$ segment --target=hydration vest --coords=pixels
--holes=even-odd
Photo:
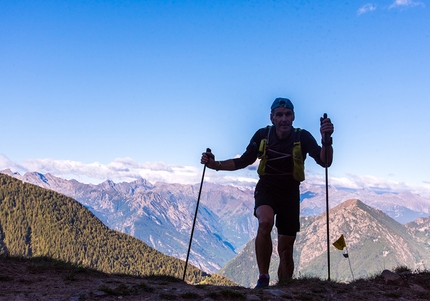
[[[275,160],[285,158],[291,156],[293,157],[293,175],[294,179],[300,182],[304,181],[305,177],[304,170],[304,161],[301,147],[300,134],[301,129],[296,127],[292,154],[282,154],[283,156],[279,158],[275,158]],[[268,133],[266,138],[261,140],[259,148],[258,157],[260,159],[260,163],[257,171],[260,176],[265,175],[265,169],[267,164],[268,158],[267,151],[269,144],[269,139],[271,130],[274,126],[267,126]]]

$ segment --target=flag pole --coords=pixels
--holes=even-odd
[[[354,282],[355,280],[355,279],[351,264],[349,253],[348,246],[347,246],[345,238],[344,237],[345,243],[346,253],[348,260],[349,265],[353,280]]]
[[[346,249],[346,253],[344,250],[343,257],[344,257],[348,259],[348,261],[350,269],[352,276],[354,282],[355,279],[354,274],[353,272],[348,249],[344,235],[342,234],[339,239],[334,242],[333,245],[334,246],[338,249],[343,251],[344,247]]]

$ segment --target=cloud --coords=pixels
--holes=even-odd
[[[43,174],[49,173],[55,176],[62,177],[68,179],[75,179],[81,182],[97,184],[108,179],[117,182],[129,182],[140,178],[144,178],[150,182],[154,183],[158,181],[169,182],[175,182],[193,184],[199,181],[198,179],[201,172],[194,167],[180,166],[170,166],[162,162],[149,162],[142,164],[137,162],[130,158],[118,158],[107,164],[103,164],[98,162],[88,163],[68,160],[36,159],[27,160],[21,164],[15,163],[5,156],[0,155],[0,170],[6,169],[10,169],[14,172],[24,173],[37,171]]]
[[[420,195],[424,197],[430,197],[430,183],[423,182],[423,184],[418,186],[408,184],[404,182],[398,182],[377,177],[369,175],[361,176],[353,174],[349,174],[344,177],[330,177],[330,184],[338,188],[360,189],[367,190],[377,192],[384,192],[397,193],[407,191]]]
[[[74,179],[80,182],[86,183],[98,184],[109,179],[115,182],[130,182],[142,178],[151,183],[161,182],[187,184],[195,184],[201,182],[203,166],[196,167],[192,166],[168,165],[163,162],[153,162],[139,163],[130,158],[118,158],[107,164],[103,164],[99,162],[85,163],[77,161],[65,160],[43,159],[35,159],[27,160],[21,164],[16,163],[4,156],[0,156],[0,170],[10,169],[21,174],[28,172],[38,172],[44,174],[49,174],[67,179]],[[229,172],[222,171],[218,172],[206,168],[205,181],[209,182],[253,189],[258,179],[254,164],[251,168],[247,168],[239,171]]]
[[[387,8],[392,9],[392,8],[407,7],[413,7],[420,6],[425,7],[425,5],[423,2],[410,0],[396,0]],[[357,13],[360,17],[360,15],[374,11],[377,7],[373,4],[372,3],[368,3],[360,7],[357,11]],[[386,9],[386,7],[383,8]]]
[[[360,8],[358,9],[357,14],[359,15],[370,12],[376,10],[376,6],[372,5],[374,4],[368,3],[366,4]]]
[[[418,194],[424,197],[430,197],[430,182],[422,181],[422,185],[413,185],[403,182],[398,182],[369,175],[364,175],[348,174],[342,177],[330,175],[329,180],[329,185],[334,187],[337,189],[364,190],[378,192],[384,192],[397,193],[407,191]],[[311,186],[325,186],[325,176],[308,170],[306,172],[306,185]]]
[[[28,172],[38,172],[44,174],[50,173],[55,176],[67,179],[75,179],[79,182],[97,184],[110,179],[115,182],[130,182],[142,178],[151,183],[161,182],[187,184],[196,184],[201,182],[203,167],[168,165],[163,162],[149,162],[142,164],[137,162],[130,158],[118,158],[107,164],[97,162],[89,163],[67,160],[39,159],[28,160],[21,164],[16,163],[3,155],[0,155],[0,170],[10,169],[21,174]],[[397,182],[369,175],[362,176],[351,174],[342,177],[330,176],[329,183],[336,188],[361,189],[383,192],[394,192],[408,191],[425,196],[430,196],[430,182],[424,182],[419,186],[414,186],[401,182]],[[258,176],[255,169],[244,169],[233,172],[206,170],[204,181],[220,184],[231,185],[247,189],[253,189],[258,180]],[[322,174],[306,170],[306,185],[313,186],[325,186],[325,178]]]
[[[389,6],[390,10],[391,8],[402,7],[406,7],[425,6],[423,2],[418,2],[411,0],[395,0],[395,2]]]
[[[19,171],[24,170],[24,167],[12,161],[7,157],[1,154],[0,155],[0,169],[3,169],[1,170],[8,168],[14,171]]]

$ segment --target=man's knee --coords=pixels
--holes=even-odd
[[[280,260],[283,261],[288,261],[286,262],[293,260],[293,248],[285,248],[281,250],[278,250]]]
[[[258,227],[258,232],[262,234],[270,234],[272,230],[274,223],[273,221],[269,220],[259,220]]]
[[[270,206],[264,205],[260,206],[256,209],[256,216],[258,219],[258,231],[261,232],[266,233],[270,233],[274,225],[274,212],[273,210]]]

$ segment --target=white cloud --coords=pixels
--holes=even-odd
[[[195,167],[191,166],[171,166],[161,162],[148,162],[143,164],[136,162],[130,158],[119,158],[107,164],[96,162],[87,164],[82,162],[67,160],[39,159],[27,160],[23,164],[19,164],[0,154],[0,170],[9,169],[20,174],[37,171],[43,174],[49,173],[56,176],[68,179],[75,179],[80,182],[97,184],[109,179],[115,182],[128,182],[143,178],[151,183],[160,182],[187,184],[200,183],[204,166]],[[425,196],[430,196],[430,183],[424,182],[419,186],[415,186],[402,182],[397,182],[369,175],[363,176],[349,174],[343,177],[329,176],[329,184],[337,188],[363,189],[377,191],[395,192],[408,191]],[[243,188],[253,189],[258,179],[255,167],[251,169],[245,169],[233,172],[206,170],[204,181],[215,183],[236,186]],[[306,170],[306,185],[325,185],[325,175]]]
[[[12,161],[7,157],[1,154],[0,155],[0,169],[2,170],[8,168],[12,170],[13,171],[20,171],[24,170],[24,167]]]
[[[184,166],[170,166],[162,162],[149,162],[142,164],[134,161],[130,158],[119,158],[107,164],[103,164],[98,162],[89,163],[67,160],[39,159],[26,160],[23,164],[17,164],[6,157],[2,155],[0,158],[0,170],[9,168],[14,172],[24,173],[37,171],[43,174],[49,173],[55,176],[62,177],[68,179],[75,179],[81,182],[88,183],[99,183],[109,179],[118,182],[126,181],[127,182],[135,180],[142,177],[150,182],[154,183],[158,181],[186,183],[192,184],[198,182],[199,172],[196,168]]]
[[[421,185],[414,185],[403,182],[398,182],[365,174],[364,176],[352,174],[348,174],[342,177],[329,175],[329,185],[339,189],[366,190],[380,192],[389,192],[396,193],[406,191],[418,194],[424,197],[430,197],[430,182],[423,181]],[[326,181],[324,174],[318,174],[308,170],[306,172],[306,185],[311,186],[324,186]]]
[[[358,9],[357,14],[359,15],[370,12],[376,10],[376,6],[372,5],[374,4],[368,3],[366,4],[360,8]]]
[[[407,191],[421,195],[424,197],[430,197],[430,183],[423,182],[422,185],[417,186],[408,184],[404,182],[398,182],[376,177],[369,175],[362,176],[351,174],[349,174],[344,177],[330,177],[330,184],[338,188],[362,189],[366,190],[384,192],[389,192],[396,193],[400,192]]]
[[[423,2],[418,2],[411,0],[394,0],[396,1],[392,4],[391,4],[389,8],[402,7],[406,7],[425,6]]]
[[[396,0],[387,8],[392,9],[392,8],[407,7],[413,7],[420,6],[424,7],[425,5],[423,2],[410,0]],[[371,3],[367,3],[361,7],[357,10],[357,14],[360,15],[374,11],[377,7],[373,4]],[[386,9],[386,6],[383,8]]]

